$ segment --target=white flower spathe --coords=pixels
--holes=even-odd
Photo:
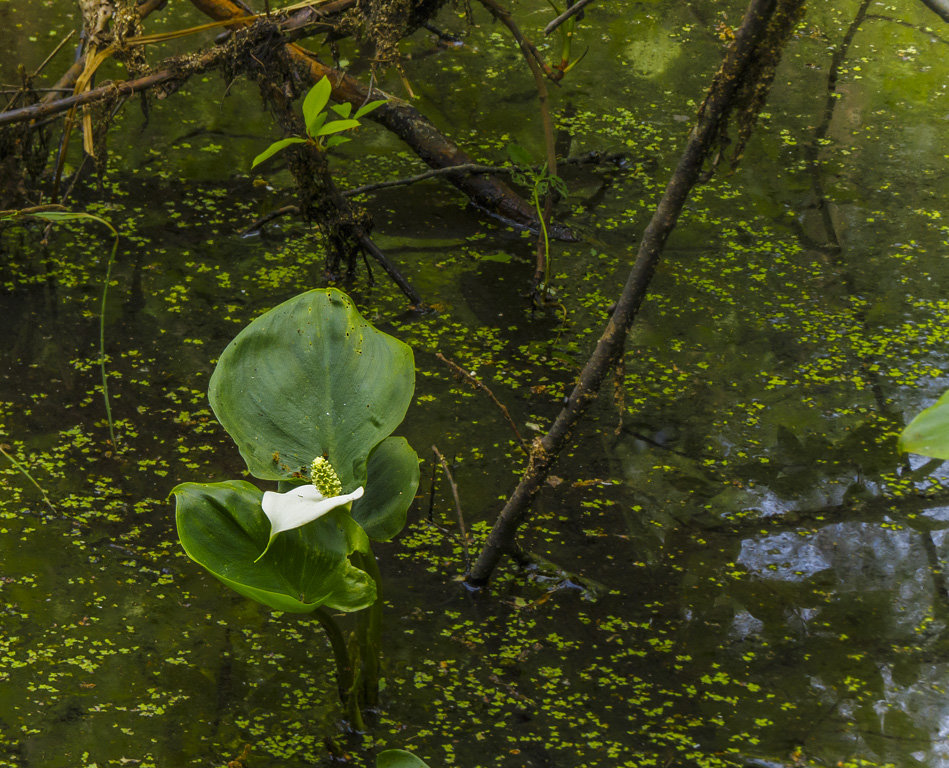
[[[263,557],[276,535],[284,531],[299,527],[319,518],[336,508],[349,503],[363,496],[365,488],[361,487],[350,493],[326,498],[312,485],[303,485],[284,493],[280,493],[268,491],[263,494],[261,506],[271,525],[271,530],[267,546],[257,559]]]

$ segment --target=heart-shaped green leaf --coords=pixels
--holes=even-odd
[[[348,556],[355,552],[370,553],[370,544],[366,535],[344,508],[337,509],[310,523],[277,536],[266,555],[258,562],[254,562],[267,544],[270,526],[261,508],[261,491],[245,480],[208,484],[184,483],[174,489],[178,535],[187,554],[225,584],[241,594],[277,610],[304,614],[322,605],[341,611],[356,611],[371,605],[376,599],[375,584],[369,575],[352,565]]]
[[[947,390],[934,405],[924,410],[916,416],[904,430],[899,438],[899,447],[902,452],[909,452],[940,459],[949,460],[949,390]]]
[[[413,500],[418,487],[420,475],[417,455],[403,437],[389,437],[380,443],[370,455],[368,460],[366,490],[363,497],[353,502],[352,515],[372,540],[386,541],[397,535],[405,525],[407,511]]]
[[[329,108],[334,112],[343,118],[349,118],[352,111],[353,105],[347,101],[339,104],[333,105]]]
[[[316,456],[326,456],[338,475],[345,493],[366,484],[366,459],[373,448],[392,432],[403,419],[414,390],[414,358],[410,347],[373,327],[361,317],[350,299],[336,288],[302,293],[252,321],[225,349],[210,380],[209,398],[216,417],[235,441],[253,476],[276,481],[302,475]]]

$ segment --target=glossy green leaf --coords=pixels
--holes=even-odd
[[[902,452],[914,453],[939,459],[949,460],[949,390],[947,390],[934,405],[919,413],[901,433],[898,446]]]
[[[352,140],[350,137],[340,135],[336,135],[329,138],[326,143],[326,148],[329,149]]]
[[[349,102],[343,102],[343,103],[332,105],[330,109],[343,118],[349,118],[352,111],[352,104]]]
[[[316,121],[325,108],[329,100],[332,88],[329,80],[325,75],[310,89],[304,99],[302,107],[305,124],[309,135],[314,136],[316,128]]]
[[[359,127],[360,123],[358,120],[350,119],[341,119],[326,124],[317,130],[314,136],[320,136],[327,135],[353,129]]]
[[[369,539],[343,507],[299,528],[278,534],[264,558],[254,563],[268,542],[270,525],[260,506],[262,491],[244,480],[209,484],[187,483],[175,487],[177,533],[187,554],[225,584],[241,594],[277,610],[304,614],[322,605],[341,611],[355,611],[371,605],[377,597],[372,577],[350,563],[349,554],[370,551]]]
[[[305,139],[298,137],[290,137],[273,143],[265,150],[254,158],[251,167],[252,169],[286,147],[294,144],[305,143]]]
[[[209,397],[214,413],[237,445],[251,473],[259,478],[277,480],[299,477],[317,456],[325,456],[336,470],[345,493],[365,484],[367,458],[372,449],[393,431],[403,419],[414,390],[414,358],[410,347],[373,327],[363,319],[348,296],[333,288],[302,293],[252,321],[225,349],[210,380]]]
[[[428,764],[408,751],[397,749],[392,749],[381,752],[377,755],[376,764],[376,768],[429,768]]]
[[[378,108],[387,103],[387,100],[377,100],[368,103],[359,108],[353,117],[358,119],[368,114]]]
[[[320,113],[312,123],[307,125],[307,133],[313,138],[319,135],[319,130],[325,123],[328,118],[328,113],[324,111]]]
[[[372,540],[387,541],[397,535],[405,525],[407,511],[413,500],[418,487],[420,475],[418,456],[403,437],[389,437],[379,444],[368,458],[366,493],[352,504],[352,516]]]

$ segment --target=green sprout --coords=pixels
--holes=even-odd
[[[386,99],[366,103],[352,114],[352,103],[345,102],[327,107],[331,93],[331,83],[325,75],[309,91],[304,99],[302,108],[307,137],[293,136],[276,141],[254,158],[251,168],[253,168],[289,146],[309,143],[323,152],[351,140],[350,137],[340,134],[360,127],[360,118],[386,103]],[[329,110],[336,114],[340,119],[329,120]]]
[[[544,280],[542,288],[546,293],[550,288],[550,247],[548,230],[540,200],[554,190],[562,197],[566,197],[568,193],[566,186],[562,178],[549,172],[547,162],[538,171],[534,168],[530,154],[521,146],[511,143],[506,149],[514,167],[511,175],[514,182],[531,190],[531,197],[541,229],[544,245]]]

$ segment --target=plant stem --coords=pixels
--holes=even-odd
[[[360,672],[357,685],[361,684],[363,700],[367,706],[374,706],[378,701],[379,675],[379,654],[381,649],[382,603],[381,575],[374,555],[370,552],[357,556],[357,564],[371,576],[375,583],[377,596],[375,602],[357,616],[357,628],[360,659]]]
[[[349,656],[345,639],[339,626],[327,611],[320,607],[312,613],[326,633],[330,643],[336,665],[338,692],[341,700],[345,705],[353,685],[353,671]]]
[[[103,395],[111,442],[114,450],[118,451],[119,447],[116,438],[110,404],[106,366],[105,341],[105,317],[108,289],[111,277],[111,270],[116,255],[119,239],[117,231],[109,225],[115,236],[113,247],[108,260],[100,310],[100,340],[99,356]]]
[[[26,468],[21,464],[9,453],[0,444],[0,453],[11,462],[12,465],[21,473],[38,489],[42,496],[45,503],[54,514],[59,514],[52,504],[48,496],[44,490],[32,476]]]
[[[545,215],[541,208],[538,190],[538,184],[540,179],[535,179],[532,195],[533,202],[535,207],[540,225],[543,238],[544,256],[544,295],[548,294],[550,290],[550,256],[549,239]]]

